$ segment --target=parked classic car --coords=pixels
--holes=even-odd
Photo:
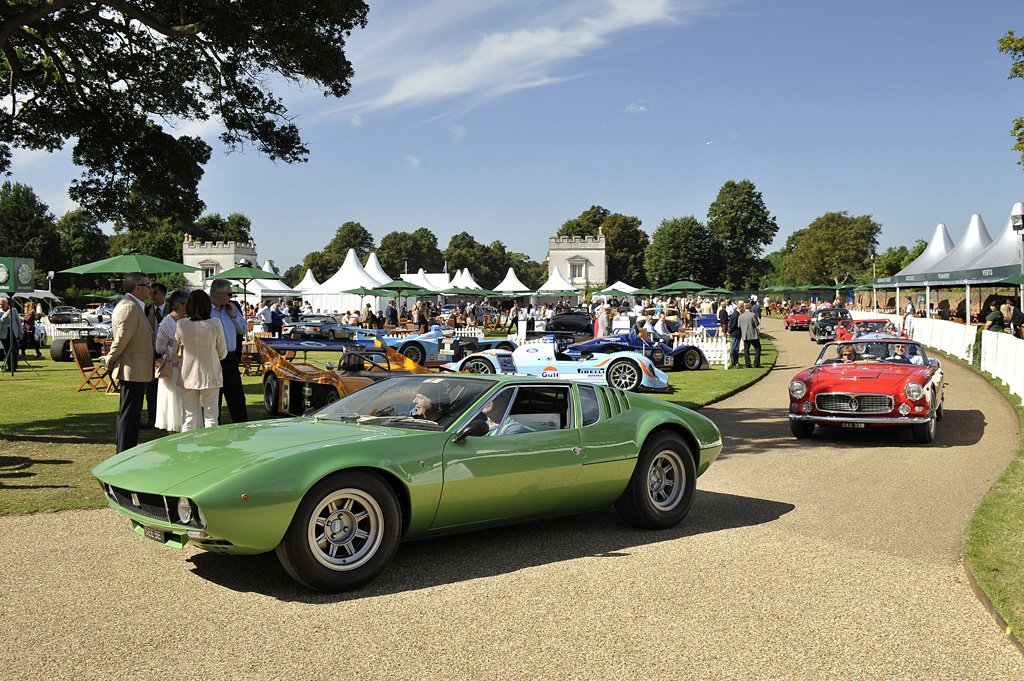
[[[50,312],[49,317],[51,324],[82,324],[84,321],[82,312],[76,308],[71,306],[54,306]]]
[[[886,319],[849,319],[840,321],[836,327],[836,340],[851,340],[859,336],[874,333],[886,333],[887,329],[891,329],[890,333],[893,335],[904,335],[906,338],[906,334],[897,330],[890,320]]]
[[[552,334],[544,338],[525,342],[514,351],[492,350],[475,353],[457,361],[441,366],[442,370],[492,374],[522,374],[547,378],[557,378],[603,384],[634,392],[642,390],[663,392],[668,390],[668,376],[656,367],[651,359],[635,352],[592,353],[585,358],[574,358],[561,351],[561,347]]]
[[[836,326],[842,320],[846,320],[851,319],[851,313],[846,308],[823,308],[815,311],[808,326],[810,338],[819,344],[834,340],[836,339]]]
[[[426,333],[400,336],[378,335],[368,330],[349,327],[353,332],[353,338],[362,339],[376,339],[422,366],[435,367],[459,358],[452,355],[453,344],[449,340],[446,347],[446,339],[453,338],[454,329],[435,325]],[[481,337],[460,336],[457,345],[463,353],[486,349],[514,350],[517,346],[516,342],[506,339],[485,339]]]
[[[577,308],[562,308],[563,311],[555,313],[546,323],[546,331],[571,332],[578,335],[594,333],[594,318],[586,308],[579,307]]]
[[[347,323],[332,315],[302,315],[298,322],[287,321],[283,323],[281,333],[283,337],[320,338],[330,339],[347,338],[351,336],[347,329]]]
[[[674,527],[687,515],[695,494],[695,482],[721,452],[722,438],[715,424],[700,414],[654,398],[591,385],[517,377],[436,375],[394,378],[374,384],[323,408],[310,417],[233,424],[158,438],[110,458],[92,469],[111,507],[128,518],[135,533],[170,547],[194,546],[220,554],[257,554],[274,550],[288,574],[309,588],[332,592],[359,588],[385,570],[401,540],[614,506],[628,523],[653,530]]]
[[[682,345],[674,348],[664,343],[646,340],[633,332],[626,332],[598,338],[570,345],[563,351],[567,356],[584,358],[596,353],[610,354],[617,352],[637,352],[651,359],[656,367],[667,370],[693,370],[710,368],[710,364],[701,349],[692,345]]]
[[[784,317],[784,322],[785,328],[791,331],[795,330],[808,328],[813,313],[806,307],[799,308],[791,309]]]
[[[301,415],[310,409],[319,408],[374,383],[394,376],[427,373],[429,371],[391,349],[369,341],[274,339],[257,337],[254,342],[263,368],[264,407],[269,414]],[[307,359],[309,352],[334,352],[341,355],[337,362],[315,363]],[[289,361],[284,355],[303,352],[303,361]]]
[[[910,427],[916,442],[930,443],[935,436],[936,424],[943,416],[944,391],[943,374],[939,360],[928,357],[924,347],[915,341],[881,334],[854,340],[830,343],[823,348],[814,366],[797,374],[790,384],[789,420],[792,432],[798,438],[810,438],[816,425],[857,429],[870,427],[897,426]]]

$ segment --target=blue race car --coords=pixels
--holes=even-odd
[[[569,345],[564,351],[567,356],[579,358],[586,357],[594,353],[609,353],[625,351],[637,352],[652,360],[656,367],[667,370],[694,370],[710,368],[710,363],[700,348],[692,345],[683,345],[673,348],[661,342],[649,341],[632,332],[624,332]]]
[[[526,342],[513,351],[493,349],[471,354],[462,359],[442,366],[441,370],[494,374],[519,374],[603,384],[629,391],[668,392],[668,375],[656,368],[651,359],[635,352],[594,353],[585,358],[571,358],[561,351],[554,335]]]
[[[399,352],[414,362],[423,366],[433,367],[462,359],[466,354],[487,349],[494,349],[510,351],[515,350],[517,346],[515,342],[505,339],[485,339],[478,337],[457,337],[445,334],[453,331],[448,327],[434,325],[429,332],[421,334],[413,334],[402,336],[378,335],[368,330],[355,327],[348,327],[353,333],[353,338],[362,339],[376,339]]]

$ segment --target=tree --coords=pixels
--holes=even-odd
[[[1010,56],[1012,60],[1009,79],[1020,78],[1024,79],[1024,38],[1016,38],[1014,32],[1010,29],[998,42],[998,50]],[[1013,149],[1021,154],[1021,158],[1017,165],[1024,165],[1024,117],[1019,117],[1013,120],[1012,136],[1018,140]]]
[[[906,246],[890,247],[876,256],[875,267],[875,277],[881,277],[893,276],[909,265],[921,255],[927,247],[928,242],[919,238],[912,249],[908,249]]]
[[[203,241],[218,241],[242,243],[248,243],[251,239],[251,220],[245,215],[241,213],[232,213],[225,219],[218,213],[212,213],[199,218],[189,232],[194,240]]]
[[[719,244],[711,236],[706,226],[691,215],[683,218],[663,219],[645,250],[644,264],[648,283],[654,287],[661,287],[680,280],[688,280],[714,287],[720,285],[721,260]]]
[[[720,190],[716,199],[709,208],[707,225],[712,238],[720,244],[724,257],[722,282],[730,289],[749,289],[756,288],[760,272],[767,271],[768,265],[759,258],[764,247],[771,243],[778,230],[774,217],[769,214],[762,197],[750,180],[744,180],[738,183],[730,180],[726,182]]]
[[[437,237],[427,228],[420,228],[411,233],[394,231],[386,235],[381,240],[377,255],[383,269],[392,276],[397,276],[404,271],[415,272],[422,268],[427,272],[441,272],[443,267],[444,258],[437,245]]]
[[[55,227],[60,240],[60,251],[63,257],[62,269],[92,262],[108,257],[108,237],[99,226],[98,220],[94,216],[83,210],[74,210],[68,212],[57,221]],[[108,287],[110,277],[106,275],[83,275],[55,274],[53,285],[58,290],[67,290],[68,286],[73,286],[82,291]]]
[[[507,264],[499,274],[500,276],[489,288],[498,284],[507,272],[508,267],[512,267],[521,283],[532,290],[536,290],[546,282],[549,275],[547,262],[539,263],[525,254],[516,252],[507,253]]]
[[[578,217],[566,221],[555,235],[559,237],[572,237],[597,236],[601,226],[610,215],[609,210],[597,205],[593,205]]]
[[[290,267],[284,272],[282,281],[290,288],[296,288],[301,282],[305,274],[306,268],[303,262]]]
[[[807,228],[793,234],[796,247],[786,260],[786,274],[801,284],[818,284],[828,282],[837,287],[850,281],[855,272],[870,266],[869,251],[877,246],[877,237],[882,227],[868,215],[852,217],[845,211],[828,213],[816,219]]]
[[[370,253],[374,251],[375,243],[373,237],[360,223],[350,221],[345,223],[338,228],[334,237],[323,250],[327,253],[341,254],[342,258],[346,257],[349,249],[354,249],[356,256],[361,262],[365,262]]]
[[[151,216],[194,219],[202,210],[197,187],[211,148],[198,137],[168,135],[157,122],[218,119],[223,128],[220,139],[231,151],[250,143],[269,158],[291,163],[305,160],[308,152],[282,101],[267,86],[278,76],[290,81],[311,81],[327,94],[338,98],[348,93],[354,71],[344,52],[345,39],[354,28],[365,26],[368,7],[362,0],[261,0],[257,2],[229,2],[219,0],[161,3],[144,0],[24,0],[0,6],[0,74],[8,87],[0,123],[0,171],[10,171],[13,147],[53,151],[74,138],[73,162],[86,168],[83,178],[72,183],[70,196],[102,219],[143,218],[138,206],[163,206]]]
[[[644,267],[645,251],[650,241],[648,235],[640,229],[641,221],[635,217],[628,217],[617,213],[608,216],[601,226],[601,232],[606,238],[607,276],[608,283],[622,281],[637,287],[646,286],[647,279]]]
[[[20,183],[4,182],[0,189],[0,222],[4,255],[33,259],[35,263],[35,288],[46,288],[46,271],[63,269],[64,262],[60,244],[60,237],[56,229],[54,216],[50,212],[48,206],[40,200],[31,188]]]
[[[335,274],[340,268],[344,261],[344,255],[336,253],[329,253],[322,251],[315,251],[307,254],[304,259],[300,267],[299,277],[303,276],[306,269],[311,270],[318,282],[322,283]]]

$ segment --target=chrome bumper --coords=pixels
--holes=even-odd
[[[835,416],[813,415],[798,413],[789,413],[790,420],[825,424],[835,424],[856,422],[879,425],[892,425],[896,426],[903,425],[924,424],[929,422],[931,416],[911,417],[892,417],[852,416],[848,417],[842,416]]]

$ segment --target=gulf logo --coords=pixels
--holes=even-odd
[[[540,376],[546,378],[559,378],[559,372],[556,367],[546,367],[541,371]]]

